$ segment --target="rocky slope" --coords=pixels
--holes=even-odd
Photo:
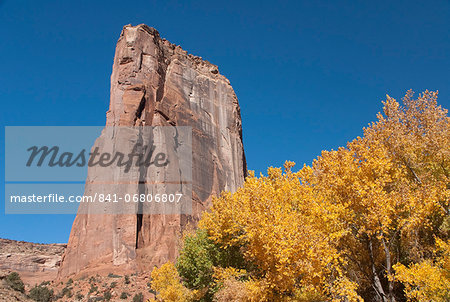
[[[34,300],[29,299],[26,295],[20,292],[14,290],[9,287],[5,282],[1,273],[0,274],[0,301],[9,302],[32,301]]]
[[[243,147],[240,110],[237,98],[228,80],[220,74],[217,67],[201,58],[189,54],[181,48],[161,38],[156,30],[145,25],[132,26],[127,24],[123,29],[117,44],[111,79],[110,107],[107,113],[106,125],[110,127],[127,126],[192,126],[192,175],[190,183],[192,187],[192,211],[188,214],[155,214],[141,213],[117,215],[103,215],[93,214],[90,205],[83,205],[75,220],[59,274],[61,278],[76,274],[80,275],[103,274],[114,272],[126,273],[148,271],[154,266],[175,258],[178,251],[178,242],[181,232],[188,226],[195,226],[202,212],[210,206],[212,196],[224,190],[234,191],[243,183],[246,172],[246,165]],[[93,168],[89,168],[85,193],[91,193],[106,190],[97,180],[107,175],[120,180],[124,173],[118,169],[107,171]],[[115,150],[133,140],[146,139],[141,137],[130,137],[126,139],[108,138],[105,133],[95,142],[99,147]],[[147,185],[131,181],[121,193],[137,193],[152,191]],[[182,178],[168,179],[169,171],[158,174],[150,167],[144,171],[140,170],[136,174],[155,175],[160,182],[176,180],[182,183]],[[177,144],[177,137],[173,137],[173,142],[167,142],[167,153],[171,143]]]
[[[62,256],[65,250],[66,246],[65,244],[42,244],[4,239],[0,239],[0,271],[7,272],[17,271],[24,282],[31,285],[38,284],[45,280],[51,280],[55,279],[61,262]]]

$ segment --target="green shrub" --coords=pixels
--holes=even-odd
[[[198,230],[193,234],[189,234],[184,238],[183,247],[177,260],[176,267],[180,275],[187,286],[192,289],[198,289],[207,287],[212,282],[213,268],[217,258],[218,250],[212,241],[207,236],[206,232],[202,230]]]
[[[110,288],[115,288],[117,286],[117,282],[113,282],[110,284]]]
[[[139,293],[134,296],[132,301],[135,302],[143,302],[144,298],[142,293]]]
[[[13,272],[6,276],[5,280],[7,285],[13,289],[20,292],[24,293],[24,284],[21,279],[18,273],[17,272]]]
[[[122,292],[120,296],[120,299],[127,299],[128,297],[128,293],[124,292]]]
[[[108,276],[110,278],[121,278],[121,276],[120,275],[112,274],[114,273],[109,273]]]
[[[73,281],[73,280],[71,277],[66,283],[67,287],[68,286],[72,285]]]
[[[108,290],[104,292],[103,299],[106,301],[110,301],[112,297],[111,292]]]
[[[75,299],[79,301],[82,300],[84,297],[84,295],[79,292],[78,292],[75,297],[77,298]]]
[[[205,230],[197,229],[195,232],[188,234],[184,237],[182,249],[176,263],[177,270],[185,286],[190,289],[202,290],[206,290],[205,297],[206,300],[211,300],[213,295],[218,289],[210,285],[213,284],[213,267],[224,267],[231,266],[237,268],[245,268],[245,262],[240,252],[238,247],[231,246],[226,249],[221,248],[210,239]]]
[[[62,296],[68,296],[66,297],[70,298],[74,295],[73,294],[71,290],[71,288],[66,287],[64,288],[63,289],[61,293]]]
[[[89,290],[89,294],[93,293],[98,291],[98,287],[93,285],[94,284],[91,284],[91,288]]]
[[[125,284],[129,284],[130,283],[130,279],[128,275],[125,275],[124,278]]]
[[[54,294],[53,290],[49,290],[46,286],[36,286],[30,290],[29,294],[29,298],[30,298],[35,301],[40,302],[50,302],[52,299]]]

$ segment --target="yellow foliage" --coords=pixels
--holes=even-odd
[[[243,184],[235,193],[225,192],[213,200],[212,208],[202,216],[199,226],[220,249],[230,249],[243,254],[246,263],[245,270],[228,267],[215,267],[213,279],[220,298],[230,297],[233,288],[239,292],[239,301],[261,301],[362,301],[362,297],[383,302],[394,301],[399,294],[398,280],[406,286],[406,294],[409,298],[424,301],[449,301],[449,265],[450,137],[450,121],[446,110],[437,105],[437,92],[426,91],[415,100],[409,91],[403,101],[404,107],[388,95],[382,113],[378,114],[378,120],[364,129],[364,134],[337,150],[325,151],[309,166],[305,166],[299,171],[293,172],[294,162],[286,162],[283,169],[270,167],[265,175],[255,176],[252,171]],[[167,301],[187,301],[194,298],[194,293],[184,288],[173,265],[169,263],[152,273],[159,299]],[[397,262],[411,263],[408,268]]]
[[[275,300],[273,296],[273,293],[270,292],[270,285],[264,280],[250,280],[243,283],[245,284],[245,288],[247,295],[247,301],[253,302],[266,301]]]
[[[422,262],[413,264],[408,267],[401,264],[394,265],[396,279],[404,284],[407,298],[413,301],[422,301],[445,302],[450,300],[450,247],[449,243],[438,239],[436,243],[437,247],[434,253],[435,258],[433,262],[430,258]]]
[[[158,294],[155,301],[174,302],[183,302],[194,301],[195,295],[196,295],[195,291],[191,291],[183,286],[180,280],[177,270],[172,262],[167,262],[159,268],[154,268],[151,274],[152,280],[151,284],[151,288]]]
[[[348,144],[347,148],[340,148],[335,151],[324,151],[320,157],[314,161],[311,169],[304,169],[303,182],[312,188],[316,194],[315,199],[329,209],[335,211],[336,219],[342,222],[343,229],[347,231],[338,248],[347,263],[345,270],[354,272],[353,280],[361,287],[373,287],[382,300],[389,301],[395,296],[393,280],[385,289],[379,280],[386,276],[392,280],[392,267],[399,256],[400,249],[412,261],[417,262],[422,260],[432,247],[430,245],[431,239],[440,232],[439,226],[443,224],[449,212],[450,130],[450,122],[446,110],[437,105],[437,93],[427,91],[414,100],[410,91],[404,99],[404,108],[394,99],[388,96],[384,104],[384,115],[378,114],[378,121],[365,128],[363,137],[359,137]],[[328,203],[334,204],[334,208],[329,207]],[[439,234],[445,237],[449,234]]]
[[[362,302],[363,300],[357,293],[358,284],[349,280],[349,279],[345,277],[342,277],[338,279],[333,283],[332,296],[332,301],[335,302],[345,301],[350,302]]]
[[[262,301],[279,297],[291,293],[302,284],[311,285],[319,292],[325,291],[330,274],[341,274],[335,268],[341,259],[334,243],[346,233],[342,228],[340,222],[335,219],[336,206],[329,204],[325,207],[313,200],[311,188],[302,185],[300,181],[300,172],[292,172],[293,163],[287,161],[284,173],[281,169],[268,168],[268,176],[256,177],[252,174],[247,178],[243,187],[233,194],[225,193],[213,201],[212,211],[204,214],[199,226],[207,230],[210,238],[226,248],[235,245],[244,247],[245,257],[250,263],[254,263],[263,274],[245,283],[251,301]]]
[[[389,281],[387,286],[382,284],[381,279],[393,280],[393,266],[399,258],[399,250],[411,261],[420,262],[432,248],[429,243],[431,238],[440,232],[440,236],[448,236],[440,227],[447,220],[450,194],[449,185],[450,157],[450,122],[446,110],[437,105],[437,93],[426,91],[416,99],[412,99],[412,92],[408,92],[404,99],[404,108],[394,99],[388,96],[384,104],[384,114],[378,114],[378,121],[364,129],[364,136],[356,139],[335,151],[324,151],[313,163],[311,167],[305,166],[298,172],[291,171],[294,164],[286,161],[284,172],[278,168],[269,168],[266,176],[255,177],[253,172],[247,178],[243,187],[233,194],[225,193],[214,199],[212,209],[201,218],[200,227],[207,230],[209,237],[224,248],[235,246],[241,247],[247,261],[257,266],[246,286],[251,299],[260,301],[292,296],[298,289],[307,288],[338,300],[359,301],[358,288],[373,288],[380,299],[386,301],[394,299],[394,281]]]
[[[222,284],[227,280],[234,279],[238,279],[246,275],[247,273],[246,271],[242,269],[238,269],[231,267],[221,268],[223,267],[215,267],[213,277],[215,284],[220,286]]]

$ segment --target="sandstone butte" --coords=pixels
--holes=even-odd
[[[163,126],[192,126],[192,214],[131,214],[113,215],[85,214],[78,212],[73,224],[68,244],[58,274],[58,278],[80,275],[138,272],[149,271],[155,266],[176,258],[178,252],[181,233],[187,228],[196,225],[202,212],[208,209],[211,204],[212,197],[223,191],[234,191],[243,184],[247,171],[242,139],[242,126],[238,100],[228,79],[219,73],[218,67],[196,56],[189,54],[181,48],[161,38],[157,30],[142,24],[137,26],[125,25],[117,43],[111,78],[110,105],[107,115],[106,126],[138,126],[142,125]],[[93,168],[89,168],[88,175],[94,179],[99,172]],[[93,190],[91,184],[86,182],[85,191]],[[136,185],[125,193],[137,193]]]

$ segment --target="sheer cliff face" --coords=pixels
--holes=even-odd
[[[246,169],[242,138],[241,117],[237,98],[228,80],[218,72],[217,66],[192,55],[161,38],[156,30],[145,25],[125,26],[117,44],[111,80],[111,92],[110,107],[107,113],[107,126],[138,126],[142,125],[163,126],[192,126],[192,215],[134,214],[112,215],[78,214],[73,225],[67,249],[59,273],[59,277],[80,273],[102,273],[122,271],[146,270],[176,257],[180,234],[187,225],[195,225],[202,211],[206,210],[211,202],[211,196],[219,194],[222,190],[234,191],[243,183]],[[89,173],[91,177],[97,172],[90,168]],[[130,186],[130,194],[139,193]],[[86,191],[91,184],[86,183]]]

